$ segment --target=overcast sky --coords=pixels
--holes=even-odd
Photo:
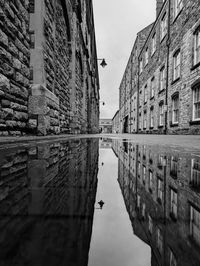
[[[156,0],[93,0],[96,36],[97,50],[98,58],[105,58],[108,65],[103,69],[99,64],[100,88],[100,100],[105,102],[104,106],[101,101],[100,118],[112,118],[119,107],[119,86],[129,57],[136,37],[137,32],[138,32],[155,20],[156,12]]]

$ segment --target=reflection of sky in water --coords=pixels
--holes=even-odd
[[[151,266],[151,248],[148,246],[133,234],[133,230],[131,224],[124,202],[117,179],[118,179],[118,160],[111,149],[100,149],[98,182],[98,186],[95,207],[98,207],[97,202],[102,199],[105,203],[103,210],[95,209],[95,212],[93,226],[93,231],[90,250],[89,266],[134,266]],[[102,167],[102,161],[104,164]]]

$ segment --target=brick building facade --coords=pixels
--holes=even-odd
[[[164,265],[199,265],[200,261],[199,251],[200,245],[200,229],[199,225],[200,211],[199,181],[200,175],[200,165],[199,152],[189,153],[177,148],[176,150],[165,146],[151,146],[115,140],[113,144],[113,149],[119,160],[119,168],[118,179],[134,232],[137,236],[150,246],[152,251],[151,262],[151,266]]]
[[[120,120],[121,132],[135,133],[178,134],[200,134],[200,87],[199,83],[200,73],[200,44],[199,40],[200,32],[200,20],[199,15],[200,5],[198,0],[191,1],[181,0],[157,0],[157,15],[156,20],[150,27],[141,43],[141,47],[136,54],[134,47],[137,46],[139,36],[143,31],[139,32],[136,40],[127,66],[120,86],[120,96],[125,94],[127,97],[120,97]],[[130,68],[132,75],[128,74]]]
[[[65,1],[61,0],[43,0],[39,1],[33,0],[22,0],[6,1],[2,0],[0,3],[0,63],[0,136],[14,135],[37,134],[46,135],[46,134],[98,132],[99,108],[99,84],[95,37],[92,1],[81,0],[73,1],[69,0]]]

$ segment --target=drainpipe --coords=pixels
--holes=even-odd
[[[167,107],[167,109],[165,113],[165,126],[164,133],[167,134],[168,125],[167,127],[168,121],[168,94],[169,78],[169,61],[170,45],[170,21],[171,1],[169,0],[168,5],[168,31],[167,35],[168,33],[167,42],[167,61],[166,78],[166,89],[165,100],[165,104]]]
[[[137,58],[138,60],[138,65],[137,69],[138,67],[137,71],[138,79],[137,84],[138,82],[137,87],[137,104],[136,109],[137,113],[136,118],[137,116],[136,127],[136,132],[138,135],[139,131],[139,84],[140,86],[139,77],[140,76],[139,69],[140,68],[139,61],[139,57]]]
[[[133,96],[132,91],[133,88],[132,85],[133,73],[132,75],[133,69],[133,56],[131,52],[131,79],[130,77],[131,81],[131,85],[130,98],[130,134],[131,132],[131,114],[132,110],[131,112],[132,108],[132,102],[131,97]]]

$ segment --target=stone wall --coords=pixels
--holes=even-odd
[[[27,0],[20,0],[6,1],[2,0],[0,3],[0,14],[1,18],[0,31],[0,61],[1,65],[0,70],[0,136],[34,134],[40,135],[66,133],[79,133],[98,132],[99,106],[99,92],[98,72],[92,3],[86,3],[87,1],[78,2],[75,6],[73,1]],[[91,101],[94,95],[94,102]],[[88,113],[90,109],[91,114]]]
[[[21,135],[25,134],[27,130],[28,114],[28,94],[30,74],[30,47],[29,24],[29,1],[20,0],[12,1],[6,1],[2,0],[0,3],[0,76],[0,136],[15,135]]]

